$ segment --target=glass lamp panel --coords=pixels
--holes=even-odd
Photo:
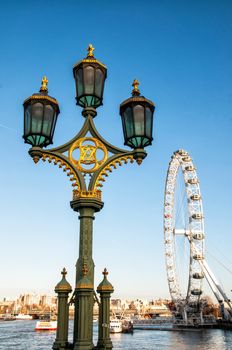
[[[86,66],[88,67],[84,67],[84,86],[85,94],[89,94],[89,95],[93,94],[94,90],[94,68],[91,66]]]
[[[137,147],[142,147],[143,146],[142,137],[135,137],[134,140],[135,138],[135,143]]]
[[[142,147],[141,138],[142,137],[133,137],[131,140],[131,142],[134,148],[137,148]]]
[[[49,139],[51,136],[51,131],[53,123],[54,111],[53,107],[51,105],[47,105],[45,106],[44,117],[42,131],[42,135],[47,136]]]
[[[142,141],[141,142],[143,147],[145,147],[151,144],[151,139],[147,137],[142,138]]]
[[[28,136],[26,140],[27,142],[33,145],[34,144],[34,140],[33,136]]]
[[[38,137],[37,135],[38,139],[39,138],[38,144],[44,146],[45,145],[46,146],[50,143],[48,139],[43,136]]]
[[[76,79],[77,95],[78,97],[82,95],[83,95],[83,70],[81,67],[76,73]]]
[[[56,110],[54,112],[54,116],[51,132],[51,139],[53,137],[55,129],[57,118],[58,114]]]
[[[43,109],[44,105],[41,103],[37,102],[32,105],[32,109],[31,116],[32,120],[31,131],[32,134],[37,133],[37,134],[39,133],[40,134],[42,130],[43,113]]]
[[[144,112],[145,114],[144,107],[141,105],[136,105],[133,109],[134,117],[134,121],[135,135],[142,136],[144,135]]]
[[[152,120],[153,120],[152,116],[152,112],[150,108],[148,107],[146,107],[146,130],[145,134],[148,138],[152,138]]]
[[[103,87],[104,81],[104,74],[101,69],[97,68],[99,69],[96,69],[96,76],[95,87],[95,91],[96,95],[100,98],[102,98]]]
[[[131,138],[133,136],[134,132],[133,118],[132,113],[132,109],[131,107],[127,107],[124,112],[124,117],[125,129],[126,135],[124,135],[125,137],[125,139]]]
[[[28,105],[25,110],[24,128],[24,131],[25,135],[26,135],[30,133],[31,125],[31,105]]]

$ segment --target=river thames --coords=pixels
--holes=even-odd
[[[133,334],[112,334],[111,337],[113,344],[115,350],[171,350],[169,349],[178,350],[232,350],[232,331],[217,330],[213,329],[209,329],[208,330],[174,331],[135,330]],[[0,350],[51,350],[55,337],[55,332],[35,332],[34,330],[36,321],[18,321],[0,322]],[[94,342],[96,345],[97,339],[97,325],[94,325]],[[73,335],[70,332],[70,341]],[[72,327],[72,320],[69,325]]]

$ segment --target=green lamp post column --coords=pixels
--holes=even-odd
[[[92,335],[93,311],[93,285],[89,278],[87,277],[88,271],[87,265],[84,262],[82,270],[82,277],[78,282],[76,286],[75,303],[75,325],[76,329],[74,329],[74,344],[73,350],[88,350],[93,349]]]
[[[72,290],[71,286],[67,281],[65,277],[67,273],[65,267],[61,273],[63,276],[62,280],[57,284],[55,288],[55,292],[58,293],[58,322],[55,343],[54,341],[53,348],[55,350],[63,350],[67,349],[68,345],[68,325],[69,317],[68,296],[69,294]]]
[[[93,333],[93,302],[94,280],[94,263],[92,257],[93,226],[94,213],[100,211],[104,203],[97,199],[89,198],[81,198],[71,202],[72,209],[79,212],[80,227],[79,250],[79,256],[76,265],[76,281],[75,296],[74,333],[74,339],[75,349],[92,349],[93,345],[92,335]],[[81,291],[83,297],[83,290],[79,288],[81,282],[83,277],[83,266],[86,266],[85,277],[88,273],[88,279],[89,283],[88,288],[88,294],[90,294],[90,298],[86,298],[85,302],[88,313],[85,315],[81,315],[79,308],[80,299],[78,295]],[[89,340],[88,345],[86,343],[86,335]]]
[[[97,291],[100,295],[99,321],[98,330],[98,341],[96,349],[101,349],[110,350],[113,348],[111,339],[110,338],[110,296],[112,292],[113,294],[114,289],[113,287],[107,279],[107,277],[108,273],[106,267],[103,272],[104,277],[102,282],[101,282],[97,288]]]

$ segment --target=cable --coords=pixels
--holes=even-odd
[[[206,252],[212,257],[222,266],[230,273],[232,274],[232,271],[228,268],[219,260],[211,253],[208,251]]]

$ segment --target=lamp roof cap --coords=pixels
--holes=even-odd
[[[101,62],[97,60],[94,56],[93,52],[95,49],[92,44],[89,44],[88,48],[87,49],[88,54],[87,55],[83,60],[77,62],[74,66],[74,68],[78,66],[82,63],[96,63],[105,69],[106,69],[106,66]]]
[[[120,109],[128,104],[133,103],[142,103],[140,102],[147,104],[145,105],[150,105],[150,107],[154,109],[155,108],[155,104],[150,100],[141,95],[140,96],[140,91],[138,88],[139,84],[140,84],[138,80],[136,79],[135,78],[132,84],[132,85],[134,88],[132,91],[132,96],[125,100],[120,104]]]
[[[55,98],[48,95],[48,87],[47,89],[48,80],[46,76],[43,76],[43,78],[41,82],[41,86],[39,92],[37,93],[35,93],[26,99],[25,98],[24,104],[31,101],[32,100],[45,100],[55,104],[59,111],[59,107],[58,102]]]

